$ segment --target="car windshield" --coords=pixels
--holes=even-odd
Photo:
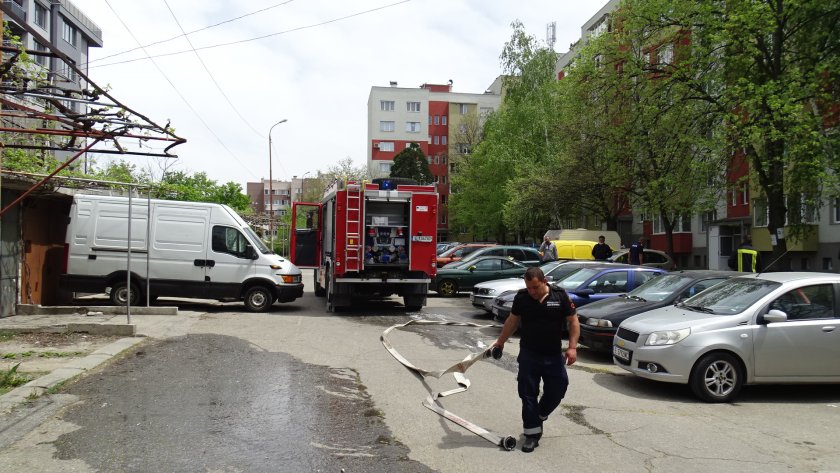
[[[259,251],[263,254],[268,254],[273,253],[267,246],[263,244],[261,240],[256,234],[250,227],[244,227],[245,232],[258,251]]]
[[[558,281],[563,279],[570,274],[579,270],[582,267],[572,263],[570,264],[559,264],[554,267],[554,269],[549,271],[544,274],[551,277],[553,281]]]
[[[733,278],[716,285],[684,301],[680,306],[692,310],[720,315],[732,315],[741,313],[761,298],[779,287],[779,283],[760,279],[742,278]]]
[[[664,300],[693,280],[693,278],[682,275],[674,274],[670,274],[659,277],[650,280],[628,293],[627,296],[631,298],[640,298],[645,300],[658,302]]]
[[[567,290],[577,289],[582,284],[597,274],[600,270],[585,268],[579,268],[579,269],[562,277],[559,280],[554,278],[553,284]]]
[[[559,266],[562,262],[560,261],[551,261],[540,266],[540,268],[546,276],[550,274],[552,270],[553,270]]]

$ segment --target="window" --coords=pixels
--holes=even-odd
[[[440,203],[444,205],[446,205],[448,202],[448,196],[446,195],[440,195]]]
[[[440,144],[439,142],[439,140],[440,142],[438,134],[433,137],[433,144],[436,145]]]
[[[707,232],[711,222],[717,220],[716,210],[712,211],[704,212],[701,216],[701,229],[700,227],[701,234]]]
[[[441,141],[441,145],[446,145],[447,143],[447,137],[448,136],[444,135],[440,137]]]
[[[387,132],[393,132],[395,128],[395,122],[393,121],[380,121],[380,131]]]
[[[390,174],[391,167],[392,163],[388,162],[389,163],[379,163],[379,169],[380,173],[385,174]]]
[[[468,112],[468,104],[459,104],[459,113],[462,115],[466,115]]]
[[[442,116],[441,117],[441,124],[443,125],[447,125],[447,117],[448,116],[444,115]]]
[[[691,219],[690,215],[686,215],[678,217],[673,229],[673,233],[686,232],[691,232]],[[658,217],[652,219],[653,227],[652,234],[661,234],[666,232],[664,223],[659,215]]]
[[[448,176],[445,175],[441,176],[442,182],[444,184],[448,183],[447,182],[447,177]]]
[[[36,2],[34,4],[34,23],[46,31],[48,29],[47,16],[47,8]]]
[[[787,314],[788,320],[821,319],[828,319],[837,318],[835,311],[834,289],[832,284],[823,284],[803,287],[795,289],[781,296],[770,304],[769,310],[781,310]]]
[[[444,154],[445,155],[441,155],[441,164],[444,164],[444,166],[447,162],[447,156]]]
[[[40,65],[44,67],[49,67],[49,59],[47,56],[37,55],[35,57],[35,62]],[[34,41],[34,50],[41,52],[47,52],[48,48],[44,45],[37,41]]]
[[[434,164],[439,164],[440,157],[439,155],[435,155],[434,158]]]
[[[749,201],[749,190],[747,181],[742,183],[741,194],[741,198],[742,196],[741,202],[743,205],[747,205]]]
[[[420,122],[406,122],[406,126],[405,131],[408,132],[415,133],[419,133],[420,131]]]
[[[673,44],[669,43],[661,47],[658,52],[660,64],[673,64]]]
[[[489,259],[485,260],[482,260],[475,263],[475,269],[481,271],[497,271],[502,269],[501,264],[501,260],[497,259]],[[441,223],[445,223],[445,219],[442,215]]]
[[[380,142],[378,143],[380,152],[381,151],[392,152],[394,151],[394,142],[390,142],[384,141],[386,142]]]
[[[63,20],[62,35],[62,39],[66,42],[75,47],[77,44],[76,35],[76,28],[69,23],[66,19],[62,18]]]
[[[244,235],[234,228],[221,226],[214,226],[212,232],[212,249],[214,252],[231,254],[244,259],[248,242]]]
[[[394,111],[395,106],[395,102],[391,101],[381,100],[380,103],[381,111]]]
[[[810,199],[804,194],[797,194],[793,195],[788,195],[787,200],[788,213],[786,223],[801,223],[812,224],[817,223],[819,219],[817,203]]]
[[[612,271],[596,278],[586,286],[591,289],[597,294],[604,293],[619,293],[627,291],[627,271]]]
[[[832,199],[831,219],[830,220],[832,224],[840,224],[840,197]]]
[[[468,144],[462,143],[458,145],[457,146],[458,152],[461,154],[466,155],[470,154],[470,148]]]
[[[440,117],[439,115],[435,115],[434,118],[434,125],[439,125],[440,123]]]
[[[448,223],[448,219],[446,214],[445,213],[441,213],[440,222],[442,224],[446,224]],[[497,259],[496,261],[498,261]]]
[[[406,102],[406,108],[408,112],[420,112],[420,102]]]
[[[766,200],[762,199],[754,199],[752,204],[753,218],[753,223],[754,227],[767,227],[769,218],[769,211]]]

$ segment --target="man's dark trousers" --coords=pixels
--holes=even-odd
[[[555,355],[542,355],[522,347],[517,359],[519,364],[518,381],[518,393],[522,401],[522,417],[525,436],[540,438],[542,431],[542,423],[559,405],[566,393],[569,384],[567,372],[565,366],[565,358],[562,352]],[[543,396],[538,400],[540,381],[543,380]]]

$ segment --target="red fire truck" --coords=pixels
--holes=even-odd
[[[320,203],[297,202],[292,205],[292,220],[290,258],[297,267],[314,269],[314,286],[316,296],[326,297],[327,308],[331,312],[337,308],[351,306],[353,298],[386,297],[393,294],[402,296],[407,310],[418,310],[425,304],[429,284],[436,273],[436,235],[438,198],[434,186],[418,185],[405,178],[384,178],[369,182],[337,181],[327,188]]]

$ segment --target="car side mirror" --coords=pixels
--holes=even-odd
[[[766,323],[771,323],[784,322],[788,320],[787,314],[780,310],[776,309],[772,309],[762,317]]]
[[[586,288],[573,292],[576,294],[583,297],[588,297],[596,293],[595,292],[594,290],[590,288]]]
[[[552,276],[546,276],[546,281],[550,282],[554,280],[554,277]]]
[[[476,268],[476,266],[474,265],[472,265],[468,267],[468,271],[473,272]]]

